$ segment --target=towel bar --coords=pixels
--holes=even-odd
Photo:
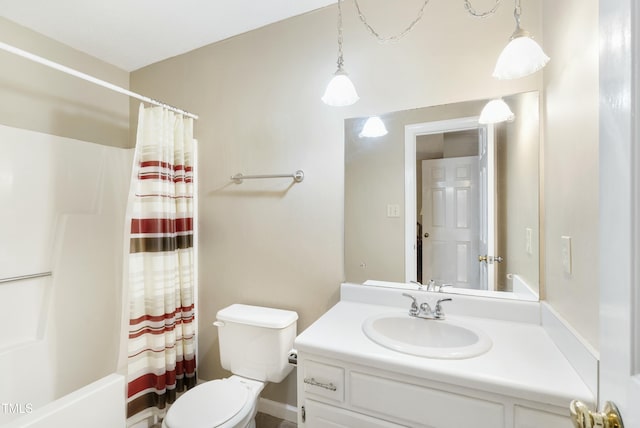
[[[302,170],[298,170],[292,174],[281,174],[259,175],[244,175],[240,173],[231,176],[231,180],[238,184],[242,183],[244,179],[254,179],[277,178],[293,178],[294,181],[298,183],[303,181],[304,177],[304,173]]]

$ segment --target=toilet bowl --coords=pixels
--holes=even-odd
[[[162,424],[162,428],[254,428],[259,395],[267,382],[281,382],[291,371],[293,367],[288,362],[288,355],[296,335],[297,313],[292,311],[239,304],[235,304],[218,311],[215,325],[218,329],[221,366],[232,373],[231,377],[202,383],[183,394],[169,408]]]
[[[235,376],[224,379],[221,379],[205,382],[186,392],[172,405],[163,422],[162,428],[251,428],[255,426],[254,419],[257,412],[257,403],[259,395],[265,384],[262,382]]]

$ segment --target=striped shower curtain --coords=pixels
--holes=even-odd
[[[166,406],[176,400],[176,394],[196,384],[194,320],[194,286],[195,282],[193,224],[194,214],[193,171],[196,146],[193,136],[193,121],[160,107],[145,108],[140,105],[135,156],[128,210],[131,217],[128,255],[126,262],[125,279],[128,283],[129,314],[127,352],[128,399],[127,416],[131,422],[133,416],[151,408],[151,414],[161,415]]]

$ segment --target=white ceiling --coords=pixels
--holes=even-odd
[[[335,3],[338,0],[101,0],[0,0],[0,16],[128,71],[132,71],[156,62],[272,23]]]

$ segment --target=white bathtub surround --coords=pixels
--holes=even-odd
[[[0,278],[52,271],[52,276],[0,284],[0,322],[11,327],[0,330],[0,402],[29,403],[36,410],[55,400],[115,371],[119,341],[120,285],[122,273],[122,233],[133,151],[4,126],[0,126],[0,197],[3,205],[0,211]],[[13,413],[0,411],[0,426],[20,416]]]
[[[195,304],[195,264],[196,254],[194,244],[194,166],[196,143],[193,137],[193,119],[182,117],[162,107],[145,108],[141,103],[139,111],[137,142],[127,216],[129,250],[125,257],[126,274],[124,307],[129,309],[129,320],[123,332],[128,335],[127,350],[127,414],[131,425],[139,422],[136,415],[151,408],[162,414],[168,404],[176,400],[177,394],[196,384]]]
[[[21,417],[12,422],[2,426],[6,428],[62,428],[90,426],[94,428],[122,428],[125,424],[125,404],[124,395],[125,383],[123,375],[111,374],[43,406],[39,407],[30,407],[31,411],[27,412]]]
[[[421,301],[433,303],[439,298],[452,297],[454,301],[445,303],[444,309],[448,318],[463,321],[485,332],[494,343],[488,352],[473,358],[455,360],[426,358],[400,353],[376,344],[362,333],[362,324],[368,318],[381,313],[396,312],[401,308],[408,310],[411,302],[400,294],[404,290],[343,284],[341,301],[295,339],[299,362],[299,411],[304,405],[308,420],[306,426],[300,418],[299,426],[315,427],[321,417],[345,426],[366,422],[370,426],[434,426],[443,427],[470,426],[467,418],[475,412],[479,415],[477,427],[516,427],[520,421],[538,421],[539,426],[555,427],[570,423],[566,416],[569,403],[573,398],[595,404],[595,396],[541,325],[539,303],[514,301],[502,299],[478,299],[474,297],[415,291],[411,293]],[[312,377],[318,382],[332,387],[319,387],[304,381]],[[384,425],[377,423],[381,419],[394,423]],[[427,322],[448,322],[444,321],[423,320]]]

